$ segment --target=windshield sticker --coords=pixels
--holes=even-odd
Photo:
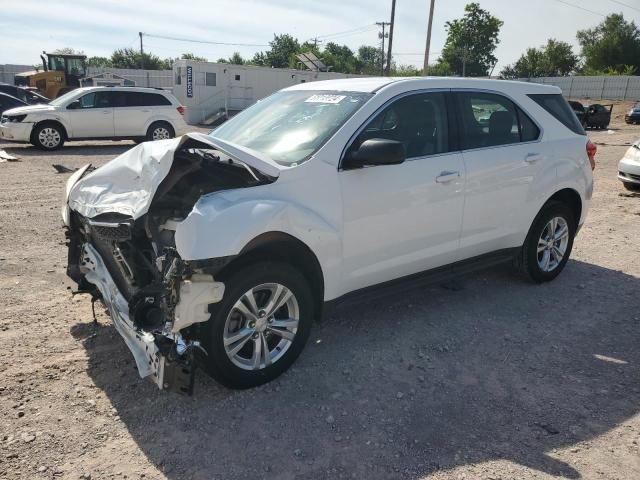
[[[343,95],[320,94],[313,95],[305,100],[305,102],[312,103],[325,103],[336,104],[342,101],[347,96]]]

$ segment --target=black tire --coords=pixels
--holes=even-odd
[[[553,201],[548,203],[543,207],[534,220],[523,245],[520,258],[518,263],[522,273],[531,280],[537,283],[547,282],[556,278],[564,268],[570,256],[577,226],[577,221],[571,208],[563,203]],[[568,229],[568,234],[567,243],[564,255],[561,261],[550,271],[546,271],[539,265],[538,256],[538,242],[551,220],[558,217],[563,218],[567,225]]]
[[[51,151],[59,149],[64,145],[65,139],[65,135],[64,130],[61,125],[55,122],[43,122],[34,129],[31,139],[33,145],[40,149],[47,151]]]
[[[640,184],[637,184],[629,182],[623,182],[623,185],[625,189],[636,192],[640,191]]]
[[[162,132],[166,133],[166,136],[163,136],[162,139],[175,138],[175,131],[171,125],[167,122],[162,121],[158,121],[150,125],[148,129],[145,141],[149,141],[158,140],[162,138],[155,138]]]
[[[307,281],[299,271],[287,264],[272,262],[262,262],[249,265],[242,268],[223,280],[225,284],[225,293],[221,302],[210,305],[211,318],[204,325],[203,345],[206,351],[205,370],[216,380],[229,388],[240,389],[251,388],[268,382],[276,378],[288,369],[298,357],[307,342],[314,317],[314,305],[313,296]],[[225,351],[224,340],[226,321],[237,301],[249,290],[261,285],[275,282],[290,290],[298,304],[299,323],[291,344],[282,356],[270,365],[256,370],[248,370],[236,365]],[[246,341],[245,347],[252,351],[254,347],[254,339]],[[270,342],[275,343],[280,340],[276,334],[270,334]],[[291,314],[285,310],[287,315]],[[257,299],[258,307],[260,303]]]

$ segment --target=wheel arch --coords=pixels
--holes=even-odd
[[[563,188],[552,195],[544,204],[542,208],[550,202],[554,201],[566,204],[571,208],[574,214],[577,228],[581,219],[582,211],[583,210],[582,199],[579,193],[574,188]]]
[[[315,254],[308,245],[290,234],[279,231],[270,231],[259,235],[246,244],[235,258],[221,269],[217,274],[222,280],[231,273],[251,263],[266,260],[284,262],[298,269],[308,281],[314,295],[314,307],[316,319],[321,318],[324,299],[325,277],[320,262]]]
[[[35,139],[35,133],[38,128],[44,124],[55,124],[61,128],[61,133],[63,134],[64,140],[68,140],[69,137],[67,129],[64,124],[60,121],[55,119],[45,119],[40,120],[33,124],[30,136],[30,142],[34,143]]]

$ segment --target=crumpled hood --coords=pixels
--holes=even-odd
[[[267,157],[257,152],[199,133],[190,133],[178,138],[143,143],[129,150],[80,180],[74,185],[69,194],[68,206],[88,219],[104,213],[119,213],[137,219],[148,211],[158,186],[168,174],[174,159],[174,154],[187,140],[192,139],[207,145],[228,155],[272,178],[278,177],[282,167]]]

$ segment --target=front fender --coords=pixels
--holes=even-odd
[[[338,230],[315,212],[305,207],[286,201],[270,199],[235,199],[231,200],[221,193],[200,198],[186,219],[178,224],[175,235],[176,248],[183,260],[199,260],[238,255],[246,245],[259,235],[270,232],[282,232],[292,236],[306,244],[317,257],[324,275],[326,286],[337,286],[339,281],[339,268],[342,257],[341,244]],[[333,293],[330,287],[324,295],[331,297]]]

